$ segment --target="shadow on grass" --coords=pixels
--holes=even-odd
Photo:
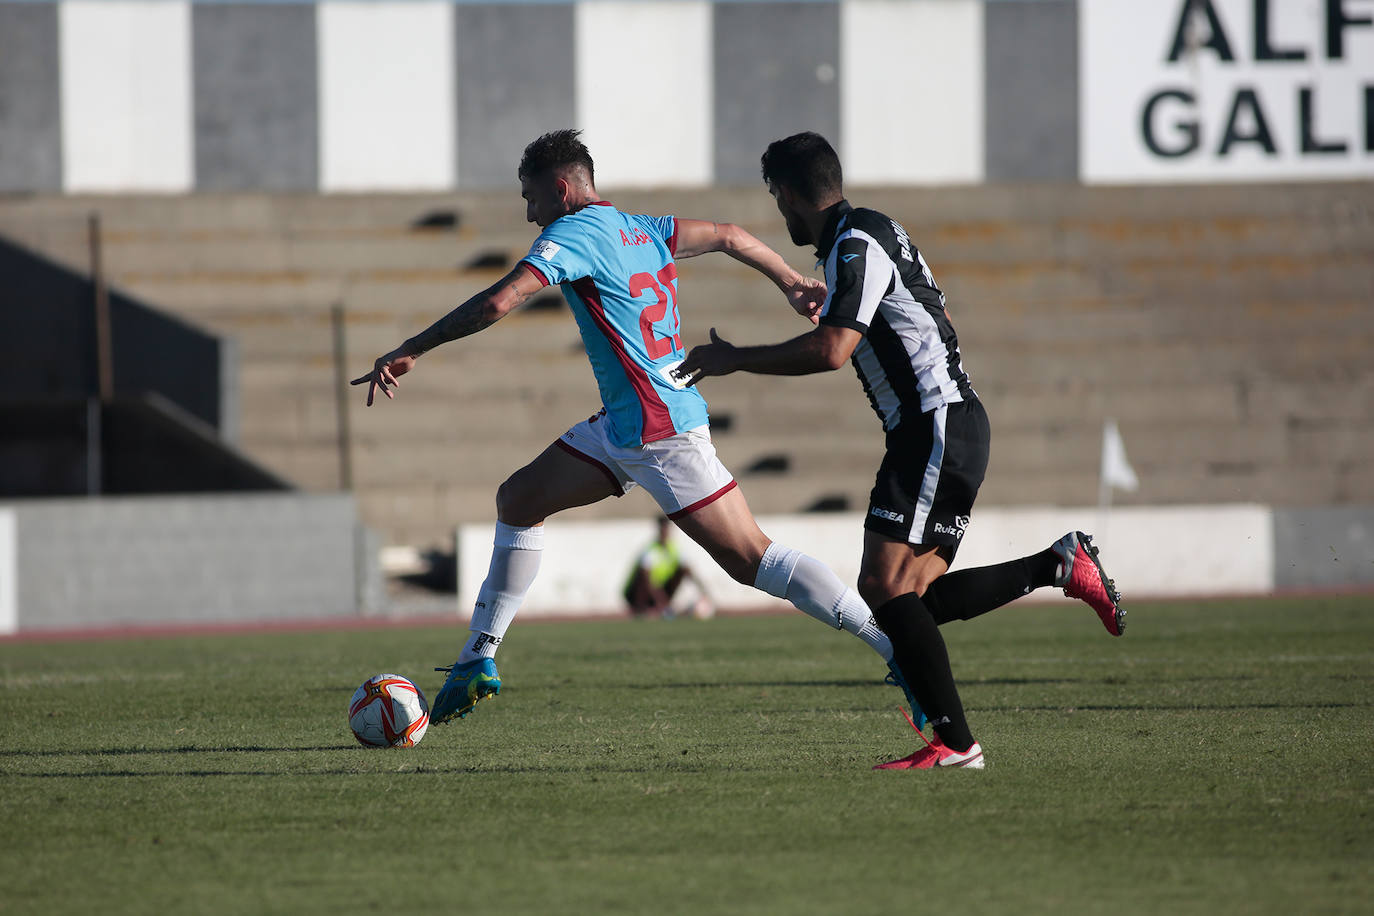
[[[327,746],[230,746],[208,747],[186,746],[159,748],[152,747],[130,748],[111,748],[31,751],[10,749],[0,750],[0,757],[51,757],[74,756],[119,756],[142,755],[219,753],[260,753],[338,751],[359,749],[358,744],[340,744]]]
[[[1082,704],[1036,705],[1011,704],[1003,705],[982,705],[966,704],[966,710],[981,712],[1020,712],[1043,711],[1053,712],[1114,711],[1169,711],[1192,712],[1202,711],[1333,709],[1369,707],[1374,704],[1369,702],[1358,703],[1352,702],[1296,703],[1197,703],[1170,705],[1141,703],[1137,704]]]
[[[53,779],[213,777],[284,777],[299,778],[353,776],[384,776],[389,779],[402,776],[482,775],[545,775],[553,773],[564,776],[581,774],[647,776],[720,773],[721,767],[715,764],[626,767],[589,766],[572,769],[552,763],[548,766],[515,765],[461,766],[446,766],[420,765],[413,769],[390,770],[324,769],[299,771],[283,770],[174,770],[148,771],[114,770],[6,774],[5,779]],[[773,772],[771,767],[730,765],[730,772]]]
[[[957,679],[960,684],[981,685],[1085,684],[1098,684],[1116,686],[1132,683],[1130,678],[1118,675],[1109,675],[1095,678],[1067,677],[1043,677],[1037,678],[1015,677]],[[1149,682],[1154,685],[1199,682],[1220,682],[1251,681],[1259,679],[1254,675],[1241,674],[1237,675],[1192,675],[1171,678],[1159,677],[1150,677]]]
[[[884,684],[880,678],[847,678],[822,680],[746,680],[734,679],[726,681],[666,681],[619,685],[631,690],[687,689],[755,687],[774,688],[802,687],[841,688],[857,688]],[[957,679],[960,685],[1101,685],[1118,686],[1130,683],[1131,678],[1120,675],[1107,675],[1094,677],[1060,676],[1038,677],[978,677]],[[1251,674],[1228,675],[1188,675],[1177,677],[1150,677],[1150,683],[1239,682],[1259,680],[1258,676]]]
[[[864,688],[882,684],[881,679],[863,679],[825,680],[772,680],[750,681],[733,679],[725,681],[659,682],[617,685],[632,690],[717,689],[758,688],[801,688],[810,687],[833,688]]]

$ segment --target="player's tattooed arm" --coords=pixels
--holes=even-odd
[[[520,263],[500,281],[467,300],[428,328],[406,341],[402,348],[410,355],[419,356],[440,345],[479,332],[494,323],[519,306],[544,286],[543,279]]]
[[[444,343],[474,334],[488,327],[505,313],[495,314],[488,307],[490,299],[488,290],[466,301],[423,331],[408,339],[401,347],[411,355],[419,356]]]
[[[394,398],[393,389],[399,387],[398,378],[411,370],[420,356],[437,346],[478,332],[494,323],[520,305],[545,285],[542,278],[523,266],[518,266],[495,285],[470,298],[426,329],[377,359],[371,372],[351,381],[353,385],[368,384],[367,404],[371,407],[378,387],[388,399]]]
[[[731,225],[712,221],[688,219],[677,219],[676,224],[677,241],[673,253],[676,259],[690,258],[711,252],[726,250],[726,233]]]

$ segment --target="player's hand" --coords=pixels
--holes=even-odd
[[[823,281],[815,278],[799,276],[797,282],[790,288],[785,291],[786,298],[794,310],[813,324],[818,324],[819,315],[827,296],[827,289]]]
[[[399,388],[398,377],[410,371],[417,361],[417,357],[408,353],[403,345],[377,359],[371,372],[351,381],[351,385],[369,384],[366,405],[372,407],[376,390],[380,387],[387,399],[394,399],[393,388]]]
[[[737,348],[717,335],[716,329],[712,327],[709,332],[711,343],[695,346],[674,372],[675,377],[686,381],[689,386],[695,386],[701,379],[712,376],[723,376],[735,371],[737,367],[736,356]]]

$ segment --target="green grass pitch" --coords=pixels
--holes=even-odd
[[[1374,597],[1133,605],[1125,638],[1108,638],[1087,609],[1023,605],[944,629],[972,726],[990,760],[985,772],[871,772],[871,765],[916,749],[879,660],[857,641],[798,615],[683,621],[522,624],[513,627],[498,659],[507,687],[463,721],[432,729],[413,751],[360,749],[346,729],[346,703],[359,682],[385,670],[412,676],[431,698],[463,632],[459,627],[201,636],[129,640],[0,643],[0,913],[246,913],[698,914],[1095,913],[1369,913],[1374,910]]]

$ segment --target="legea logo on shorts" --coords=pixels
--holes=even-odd
[[[904,523],[904,514],[896,512],[892,510],[877,506],[870,508],[870,514],[874,516],[898,523]]]

